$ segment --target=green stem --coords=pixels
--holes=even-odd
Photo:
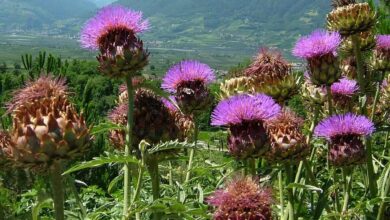
[[[326,86],[327,92],[327,97],[329,116],[333,115],[333,111],[332,96],[330,86]]]
[[[381,198],[382,200],[379,208],[378,213],[376,220],[384,220],[384,215],[386,207],[388,203],[388,202],[385,201],[385,197],[388,195],[390,188],[390,176],[389,174],[387,181],[383,184],[386,184],[384,191],[382,191]]]
[[[368,180],[371,198],[374,198],[377,194],[377,188],[376,177],[373,165],[372,147],[371,138],[369,137],[367,137],[365,142],[366,142],[367,161],[367,166]]]
[[[311,124],[306,142],[310,147],[311,140],[313,136],[314,129],[318,121],[319,112],[320,110],[318,106],[316,106],[314,112],[314,118]],[[300,179],[300,177],[304,163],[308,163],[307,162],[306,158],[299,163],[298,170],[295,177],[295,183],[298,183]],[[312,157],[314,156],[314,150],[312,150],[311,157],[310,156],[310,161],[312,161]],[[312,171],[311,170],[307,171],[312,173]],[[305,166],[306,170],[308,166]]]
[[[342,214],[341,218],[339,219],[343,219],[342,216],[346,213],[348,209],[348,205],[350,194],[352,182],[352,175],[348,168],[343,168],[342,173],[343,171],[344,187],[344,201],[342,210]]]
[[[390,132],[388,131],[387,130],[385,137],[385,141],[382,154],[382,158],[384,156],[387,150],[388,141]]]
[[[169,162],[169,185],[172,186],[173,186],[173,175],[172,168],[173,170],[172,165],[172,164],[170,160]]]
[[[371,121],[375,120],[374,119],[377,105],[377,103],[379,99],[381,87],[380,82],[378,82],[377,85],[376,91],[373,104],[371,115]]]
[[[283,185],[282,170],[280,170],[278,174],[279,191],[280,200],[281,212],[280,211],[281,215],[281,219],[284,219],[284,204]]]
[[[132,78],[129,74],[126,78],[127,89],[128,97],[127,128],[126,139],[125,152],[125,156],[130,156],[132,150],[132,138],[133,122],[134,100],[132,80]],[[130,195],[130,167],[128,163],[126,163],[124,167],[124,190],[123,211],[123,219],[127,219],[126,218],[128,211]]]
[[[155,201],[159,199],[160,197],[160,177],[159,173],[158,160],[155,158],[150,158],[152,159],[148,160],[148,167],[151,178],[152,186],[152,191],[153,201]],[[161,219],[161,213],[157,213],[157,212],[153,214],[153,220],[157,220]]]
[[[85,219],[87,215],[87,212],[85,206],[83,204],[76,187],[74,178],[72,178],[69,174],[68,182],[69,180],[71,190],[75,197],[75,199],[77,203],[78,204],[82,214],[82,218]]]
[[[50,167],[50,171],[52,187],[52,196],[54,203],[55,215],[55,219],[58,220],[64,220],[64,191],[61,173],[61,166],[58,162],[54,162],[52,166]]]
[[[337,187],[334,192],[335,194],[334,193],[335,197],[335,202],[334,206],[336,207],[334,207],[336,212],[338,213],[340,209],[339,195]],[[334,185],[338,185],[339,184],[335,181],[339,180],[337,178],[337,170],[334,166],[333,173],[333,177]]]
[[[134,194],[132,201],[132,204],[136,202],[138,199],[141,191],[142,185],[143,176],[144,170],[144,164],[140,164],[139,166],[138,175],[137,183]]]
[[[293,189],[289,188],[288,190],[287,188],[288,204],[288,210],[289,220],[295,220],[294,214],[294,198]],[[290,182],[291,183],[294,181],[293,176],[291,164],[287,163],[285,164],[285,168],[287,175],[287,180],[286,178],[287,186]]]
[[[196,146],[197,148],[198,137],[199,129],[197,124],[195,123],[194,139],[195,147],[190,149],[190,153],[188,165],[186,174],[185,183],[186,183],[190,180],[192,167],[193,167],[193,162],[195,151]]]
[[[361,44],[358,34],[357,36],[356,34],[352,36],[352,39],[353,49],[356,61],[357,67],[357,78],[359,85],[360,90],[362,94],[365,94],[366,92],[365,90],[364,73],[363,58],[360,49],[360,44]]]
[[[256,159],[252,158],[249,158],[247,162],[248,167],[250,175],[252,175],[252,177],[255,177],[256,175]]]

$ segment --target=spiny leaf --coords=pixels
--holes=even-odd
[[[133,157],[121,155],[108,155],[104,157],[97,157],[93,158],[93,160],[85,162],[83,162],[79,164],[74,166],[66,171],[61,175],[64,175],[69,174],[77,171],[85,169],[98,167],[106,164],[117,163],[132,163],[137,164],[139,163],[137,159]]]
[[[92,132],[91,130],[92,135],[96,135],[102,133],[112,130],[125,130],[127,129],[123,126],[115,124],[111,122],[103,122],[105,123],[101,123],[96,126],[93,127]]]

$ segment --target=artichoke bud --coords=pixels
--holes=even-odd
[[[177,92],[175,97],[180,108],[185,114],[190,114],[198,112],[199,110],[203,110],[211,105],[213,98],[209,90],[202,80],[195,80],[193,81],[184,81],[177,86]]]
[[[289,110],[285,110],[275,118],[267,122],[266,125],[267,131],[271,145],[270,149],[265,156],[269,162],[283,162],[287,161],[292,162],[297,162],[302,159],[307,155],[309,149],[307,143],[306,145],[305,137],[302,132],[303,119],[299,118],[296,114]]]
[[[220,89],[220,99],[225,99],[235,95],[243,93],[247,93],[251,90],[250,86],[251,82],[250,83],[251,79],[250,77],[244,77],[238,77],[229,79],[222,83],[221,82]]]
[[[372,69],[376,71],[383,72],[390,71],[390,49],[379,48],[375,48],[373,53],[370,64],[371,68]]]
[[[290,74],[283,77],[285,78],[280,79],[276,79],[267,83],[257,84],[255,83],[259,81],[255,79],[251,80],[251,88],[253,92],[258,93],[263,93],[270,96],[280,103],[284,103],[288,100],[293,96],[297,94],[299,90],[299,79],[297,75],[295,74]]]
[[[350,36],[358,33],[370,31],[375,24],[376,20],[376,14],[374,10],[372,10],[368,3],[360,3],[356,4],[350,4],[333,9],[327,16],[328,28],[333,31],[338,31],[341,35],[346,36]]]
[[[103,73],[109,76],[116,78],[121,78],[126,76],[129,74],[138,74],[148,63],[149,52],[145,50],[143,45],[143,41],[138,38],[135,34],[126,30],[118,29],[118,30],[107,33],[107,35],[100,38],[100,53],[97,59],[99,62],[99,70]]]
[[[323,86],[318,86],[314,85],[310,82],[306,80],[303,85],[302,88],[302,95],[303,99],[309,106],[318,105],[322,105],[325,103],[327,94],[326,88]]]
[[[86,125],[83,117],[78,115],[75,109],[70,103],[65,96],[59,96],[50,98],[43,98],[27,102],[23,105],[17,107],[13,113],[13,120],[14,126],[11,138],[13,143],[11,159],[18,165],[29,168],[38,169],[45,168],[51,165],[52,162],[73,159],[82,155],[87,149],[92,138],[89,134],[89,129]]]
[[[356,0],[332,0],[332,6],[335,8],[342,7],[348,5],[357,3],[356,2]]]
[[[360,40],[360,51],[364,52],[372,50],[375,46],[376,42],[375,41],[375,35],[370,31],[365,32],[357,33],[358,36]],[[343,41],[341,45],[340,50],[347,55],[348,55],[352,56],[354,53],[352,38],[351,36],[347,36]]]
[[[333,53],[330,53],[323,56],[318,57],[314,57],[308,60],[309,67],[310,71],[310,77],[313,84],[318,85],[330,85],[338,80],[341,76],[341,74],[339,68],[339,63],[337,57],[335,57]]]
[[[361,139],[357,136],[352,135],[350,136],[343,136],[332,138],[328,155],[329,160],[332,165],[341,167],[354,165],[361,164],[365,161],[365,150],[364,145]]]
[[[231,155],[237,158],[241,159],[245,159],[253,157],[255,158],[264,155],[268,148],[268,141],[263,122],[253,121],[249,121],[236,125],[232,125],[229,129],[228,141],[229,151]]]

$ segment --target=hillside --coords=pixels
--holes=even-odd
[[[298,35],[308,33],[314,29],[323,27],[325,15],[330,9],[330,5],[329,1],[319,0],[298,0],[294,1],[288,0],[247,0],[243,1],[231,0],[140,0],[119,0],[116,4],[121,4],[138,10],[142,10],[151,21],[152,29],[147,35],[151,40],[157,40],[157,46],[163,44],[164,46],[175,47],[180,46],[189,49],[202,47],[217,50],[231,48],[238,50],[253,50],[261,45],[273,46],[289,50]]]
[[[115,0],[88,0],[91,2],[95,4],[96,6],[100,7],[113,3],[111,2],[115,2]]]
[[[0,0],[0,28],[2,32],[13,31],[39,31],[46,30],[52,32],[60,32],[64,33],[74,31],[75,24],[80,24],[89,16],[87,15],[97,9],[96,5],[88,0],[79,0],[75,1],[61,0]]]

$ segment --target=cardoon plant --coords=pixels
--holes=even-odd
[[[215,76],[213,70],[209,66],[198,61],[190,60],[186,60],[172,66],[163,78],[162,87],[164,89],[175,96],[176,100],[182,111],[186,114],[191,114],[199,110],[203,109],[209,105],[211,101],[210,93],[207,87],[209,84],[215,81]]]
[[[95,17],[91,18],[85,25],[81,33],[81,37],[80,42],[85,49],[99,50],[100,54],[97,58],[100,64],[100,70],[101,72],[113,77],[125,77],[130,74],[134,74],[148,64],[148,52],[143,49],[143,42],[138,38],[137,34],[141,33],[148,29],[148,21],[143,20],[141,12],[135,11],[119,6],[109,6],[100,10]]]
[[[237,177],[227,184],[226,188],[216,191],[213,195],[208,198],[208,203],[212,206],[217,207],[213,215],[213,219],[218,220],[225,220],[229,219],[240,220],[272,220],[272,213],[271,206],[273,202],[271,190],[260,187],[257,182],[250,177]]]
[[[324,85],[329,86],[340,78],[339,63],[337,57],[337,50],[341,42],[341,36],[336,32],[330,32],[323,30],[316,30],[309,35],[303,37],[298,40],[293,50],[293,54],[297,57],[306,59],[308,63],[309,73],[312,82],[317,85]]]
[[[51,177],[56,219],[59,220],[64,219],[64,194],[61,174],[63,162],[70,160],[83,155],[90,144],[91,140],[89,133],[89,129],[86,125],[83,117],[78,115],[75,108],[68,100],[66,87],[63,80],[60,80],[49,77],[41,77],[37,81],[28,83],[26,87],[17,91],[8,106],[13,118],[13,129],[11,133],[10,142],[4,152],[10,161],[19,167],[31,169],[36,172],[49,172]]]
[[[243,94],[234,96],[220,102],[212,112],[211,125],[216,126],[223,126],[229,128],[228,143],[230,152],[234,157],[242,159],[261,156],[268,150],[267,143],[268,140],[265,128],[265,122],[279,114],[281,107],[270,97],[263,94],[247,95],[249,94]]]
[[[185,115],[189,115],[194,114],[195,118],[199,110],[203,110],[211,104],[212,98],[210,93],[207,87],[210,83],[214,82],[216,78],[213,70],[206,64],[193,60],[186,60],[176,64],[170,68],[164,77],[161,87],[173,95],[178,105]],[[185,181],[188,182],[190,178],[190,171],[192,168],[194,153],[194,149],[191,149],[189,159],[186,177]],[[196,146],[198,135],[198,125],[195,124],[195,133],[194,138]]]
[[[315,136],[324,138],[329,142],[328,157],[329,162],[336,167],[341,167],[343,172],[344,186],[344,201],[342,209],[343,215],[348,209],[348,205],[351,188],[351,180],[352,176],[351,171],[354,165],[363,163],[366,158],[371,155],[366,155],[365,148],[363,142],[363,137],[369,137],[375,130],[374,125],[371,120],[364,116],[349,113],[340,115],[333,115],[321,121],[316,127],[314,131]],[[337,178],[335,173],[333,178]],[[369,178],[373,178],[370,174],[369,174]]]
[[[330,116],[319,123],[315,129],[314,134],[315,136],[325,138],[329,142],[330,146],[328,157],[330,162],[335,166],[340,166],[340,167],[363,163],[365,156],[365,150],[362,138],[371,135],[374,131],[374,124],[369,119],[364,116],[356,115],[348,112],[347,114]]]
[[[141,33],[148,29],[148,21],[144,20],[141,12],[135,11],[119,6],[109,6],[100,10],[95,17],[91,18],[85,25],[82,31],[80,40],[83,47],[94,50],[98,49],[101,52],[97,58],[100,64],[99,68],[101,72],[112,77],[126,78],[128,101],[126,146],[125,147],[125,155],[129,156],[135,149],[132,139],[131,131],[133,130],[134,92],[132,82],[132,78],[138,74],[148,63],[148,59],[149,53],[144,50],[142,41],[138,38],[137,34]],[[123,217],[127,215],[130,193],[130,176],[129,165],[125,163],[124,172],[124,188]]]

